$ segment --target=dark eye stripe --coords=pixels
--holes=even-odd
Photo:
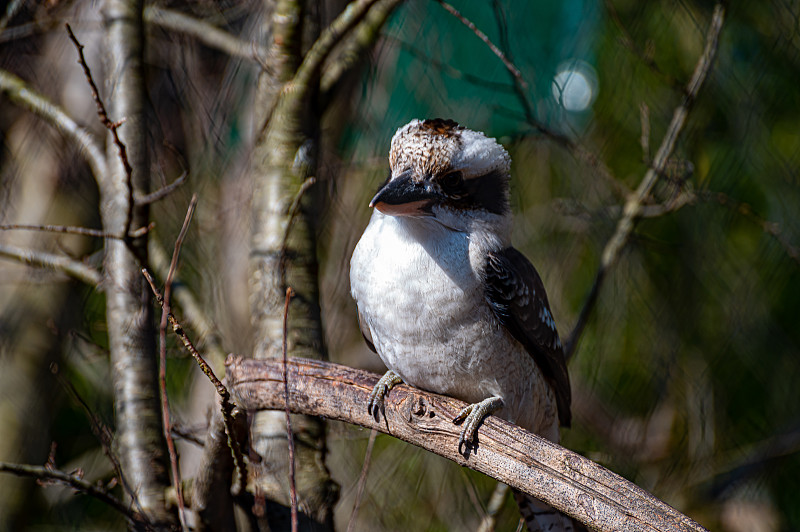
[[[508,196],[508,176],[499,170],[488,173],[482,176],[468,178],[464,180],[463,185],[468,195],[467,197],[470,202],[476,206],[480,207],[494,214],[503,214],[509,211]]]

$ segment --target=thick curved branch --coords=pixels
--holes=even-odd
[[[393,388],[386,401],[385,417],[379,423],[367,413],[368,396],[378,379],[378,375],[340,365],[305,359],[291,359],[288,363],[289,406],[293,412],[339,420],[384,432],[487,475],[538,498],[565,513],[598,530],[633,531],[704,531],[703,527],[632,483],[587,459],[492,415],[480,426],[478,448],[463,455],[458,452],[459,427],[451,422],[465,404],[456,400],[425,392],[403,385]],[[231,356],[228,360],[227,376],[230,388],[239,405],[249,410],[284,409],[283,366],[281,360],[254,360]]]

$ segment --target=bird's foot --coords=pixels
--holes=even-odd
[[[380,413],[383,413],[385,418],[384,399],[386,395],[394,386],[403,382],[401,378],[393,371],[389,370],[382,376],[369,395],[368,411],[378,422]]]
[[[498,396],[494,396],[477,403],[472,404],[462,409],[453,421],[456,425],[463,422],[463,426],[459,440],[459,453],[463,445],[472,446],[476,439],[478,427],[485,417],[495,412],[504,406],[503,399]]]

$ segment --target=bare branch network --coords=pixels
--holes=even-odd
[[[284,410],[342,421],[386,433],[492,477],[540,499],[598,530],[705,531],[700,525],[628,481],[585,458],[493,416],[482,422],[479,445],[462,456],[458,451],[459,428],[451,421],[465,404],[461,402],[401,385],[392,390],[385,404],[385,417],[377,421],[367,413],[368,396],[379,376],[336,364],[304,359],[246,360],[233,356],[228,361],[228,381],[232,396],[246,410]],[[607,270],[613,267],[635,229],[636,222],[643,217],[663,215],[691,198],[688,194],[680,196],[675,204],[653,206],[646,203],[656,182],[664,173],[698,94],[713,65],[726,11],[721,3],[716,8],[707,34],[706,46],[653,161],[637,190],[628,194],[615,233],[606,246],[596,280],[568,344],[567,353],[573,352],[596,301]],[[340,15],[315,44],[281,94],[285,117],[296,112],[317,77],[327,93],[351,63],[350,56],[373,40],[371,33],[343,46],[350,52],[332,56],[335,46],[370,16],[384,19],[399,0],[360,0]],[[126,174],[127,209],[123,231],[113,232],[66,226],[10,224],[0,226],[0,230],[37,230],[123,240],[145,236],[154,224],[133,224],[133,208],[161,199],[183,183],[187,174],[156,192],[135,197],[131,181],[131,167],[117,131],[122,122],[110,121],[82,54],[82,46],[69,29],[91,88],[102,123],[110,130]],[[0,90],[48,121],[80,147],[98,181],[107,174],[107,165],[98,141],[57,107],[29,89],[18,77],[0,70]],[[200,26],[178,13],[152,6],[145,9],[145,17],[164,27],[190,34],[233,55],[257,61],[268,54],[265,49],[240,41],[212,27]],[[476,33],[509,69],[531,125],[590,164],[613,183],[620,184],[600,160],[573,141],[538,124],[521,89],[527,86],[511,58],[449,4],[440,0],[442,6]],[[168,320],[214,385],[221,399],[225,431],[235,459],[239,493],[245,492],[247,477],[245,463],[233,426],[233,405],[228,400],[228,390],[216,377],[189,340],[163,300],[158,301],[165,307],[163,329]],[[101,285],[103,278],[95,268],[70,258],[1,245],[0,256],[37,267],[55,269],[91,285]],[[132,520],[136,515],[125,504],[76,476],[35,466],[0,464],[0,470],[14,474],[54,479],[105,502]],[[288,211],[288,222],[280,246],[281,286],[286,285],[284,266],[289,232],[304,192],[315,182],[309,177],[300,187]],[[764,231],[779,239],[795,261],[799,253],[773,224],[755,217]],[[649,122],[643,109],[642,148],[649,155]],[[173,260],[164,295],[167,301],[175,266]],[[284,357],[286,350],[286,310],[284,306]],[[721,195],[718,203],[725,205],[733,201]],[[364,25],[363,32],[382,25]],[[168,418],[165,433],[170,434]]]
[[[241,407],[251,411],[270,409],[281,410],[286,408],[284,387],[288,387],[289,407],[292,412],[323,417],[381,431],[487,475],[538,498],[597,530],[632,531],[704,531],[700,525],[632,483],[586,458],[494,416],[488,417],[480,427],[478,446],[462,455],[457,451],[460,428],[451,422],[466,404],[460,401],[401,385],[392,389],[385,402],[385,416],[378,422],[367,413],[368,395],[379,379],[379,375],[332,363],[306,359],[289,359],[285,367],[281,360],[254,360],[232,355],[227,360],[227,379],[233,396]]]

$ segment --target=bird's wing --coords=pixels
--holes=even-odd
[[[485,296],[495,315],[517,341],[521,343],[532,357],[555,392],[560,423],[564,426],[569,426],[571,420],[570,403],[571,405],[570,385],[562,346],[548,302],[543,284],[536,270],[523,254],[511,246],[501,251],[489,253],[485,273],[486,290]]]
[[[364,339],[368,346],[373,352],[377,353],[369,326],[367,325],[363,316],[359,310],[358,313],[358,322],[360,330]]]

